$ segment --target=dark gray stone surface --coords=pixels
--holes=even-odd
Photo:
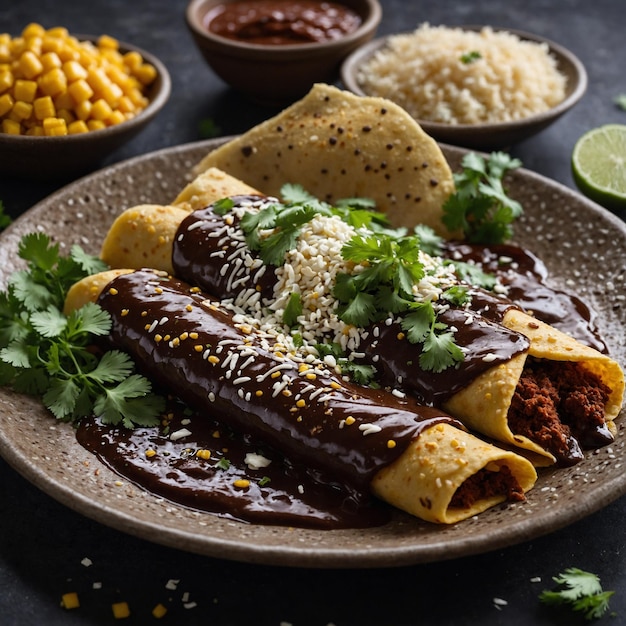
[[[551,577],[573,565],[599,574],[605,589],[617,590],[610,603],[618,624],[626,621],[626,568],[622,557],[626,544],[622,522],[626,514],[624,497],[600,512],[548,536],[488,554],[432,564],[386,570],[326,571],[269,567],[214,560],[155,545],[114,531],[67,509],[24,480],[4,462],[0,460],[0,624],[114,624],[110,603],[128,600],[134,624],[152,623],[151,610],[160,601],[170,609],[162,623],[181,624],[297,626],[430,625],[544,625],[585,623],[568,614],[550,611],[537,602],[540,591],[552,585]],[[543,133],[511,149],[528,168],[571,187],[570,156],[576,139],[586,130],[605,123],[626,123],[626,113],[615,106],[612,99],[626,89],[623,3],[618,0],[528,0],[465,2],[449,0],[382,0],[384,15],[379,34],[409,30],[425,20],[433,24],[489,24],[540,33],[576,52],[589,73],[589,90],[576,108]],[[74,33],[108,33],[152,51],[166,63],[174,80],[172,98],[155,123],[106,162],[111,163],[153,150],[200,139],[200,121],[211,118],[224,135],[239,133],[275,112],[241,100],[208,70],[195,48],[184,24],[185,0],[92,0],[86,3],[63,0],[22,0],[1,3],[0,30],[16,34],[29,22],[38,21],[49,27],[63,24]],[[9,213],[16,217],[59,186],[0,179],[0,197]],[[82,607],[70,613],[59,607],[62,594],[72,590],[80,592]],[[169,579],[180,580],[176,590],[165,589]],[[494,598],[504,599],[507,604],[495,607]],[[194,605],[185,608],[184,593]],[[93,562],[89,567],[80,563],[85,557]]]

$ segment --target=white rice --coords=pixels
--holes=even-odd
[[[367,94],[387,98],[398,104],[416,119],[449,124],[471,124],[519,120],[550,109],[563,100],[566,94],[566,77],[558,71],[556,60],[551,56],[547,45],[520,39],[514,34],[485,27],[480,32],[423,24],[414,33],[391,36],[387,46],[376,53],[361,68],[357,77],[360,86]]]

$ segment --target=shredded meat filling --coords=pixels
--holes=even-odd
[[[500,495],[504,495],[507,501],[523,501],[525,497],[524,493],[517,480],[508,466],[502,466],[499,471],[482,469],[466,480],[456,491],[450,503],[450,507],[457,508],[468,508],[478,501]]]
[[[581,448],[594,448],[608,443],[614,439],[606,425],[604,408],[609,397],[610,390],[597,375],[578,363],[549,361],[538,359],[528,359],[526,367],[516,389],[508,415],[509,426],[514,433],[527,437],[554,455],[560,465],[569,465],[582,458]]]

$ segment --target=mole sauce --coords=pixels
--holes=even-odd
[[[140,370],[157,386],[171,391],[205,418],[217,419],[232,430],[246,434],[289,457],[293,467],[305,467],[310,475],[327,477],[317,482],[337,491],[340,485],[350,485],[351,498],[336,493],[329,502],[365,502],[371,480],[380,469],[392,463],[425,428],[444,421],[463,429],[461,424],[440,410],[418,405],[414,399],[403,399],[383,390],[367,388],[347,382],[324,369],[309,370],[301,364],[277,356],[267,339],[234,322],[232,315],[207,300],[205,294],[181,281],[145,270],[119,276],[113,280],[99,298],[99,304],[110,313],[113,323],[110,339],[114,346],[131,354]],[[133,464],[125,457],[129,440],[136,451],[140,445],[147,449],[148,440],[157,434],[133,434],[121,430],[109,431],[110,445],[99,448],[97,442],[107,429],[92,425],[79,429],[79,441],[97,453],[119,472],[145,486],[167,479],[160,489],[168,489],[175,483],[189,484],[187,477],[172,481],[168,473],[169,462],[163,466],[137,458]],[[201,509],[213,510],[226,498],[237,498],[239,491],[222,489],[221,495],[209,495],[209,490],[185,490],[176,497]],[[195,420],[190,435],[182,439],[185,447],[210,449],[214,444],[208,431],[202,431],[202,420]],[[268,521],[298,516],[297,509],[302,503],[313,509],[320,508],[316,501],[296,497],[296,512],[273,511],[267,515]],[[340,510],[333,508],[332,515],[327,511],[303,525],[323,519],[326,524],[337,526],[345,522]],[[242,519],[249,519],[249,511],[244,504],[231,503]],[[364,436],[368,428],[378,429],[380,436]],[[142,444],[135,442],[143,436],[149,438]]]
[[[446,242],[443,254],[449,258],[479,264],[485,272],[495,274],[508,289],[507,298],[542,321],[549,324],[570,335],[582,343],[607,354],[607,347],[596,326],[594,312],[576,295],[547,285],[545,281],[548,276],[548,271],[544,263],[529,251],[519,247],[507,244],[488,247],[460,242]]]
[[[144,335],[146,321],[132,305],[122,320],[120,300],[103,293],[101,303],[114,317],[113,342],[132,353],[140,368],[159,385],[176,389],[180,397],[195,408],[188,437],[174,443],[167,434],[184,426],[180,409],[174,411],[167,429],[137,429],[133,431],[100,425],[96,420],[85,420],[78,429],[78,440],[120,474],[158,494],[183,505],[255,523],[269,523],[326,528],[369,526],[385,522],[390,510],[371,501],[368,485],[373,473],[393,459],[426,423],[451,419],[438,411],[397,399],[389,407],[389,394],[356,386],[341,395],[333,401],[331,421],[323,411],[300,415],[302,422],[280,418],[281,412],[293,417],[284,395],[271,400],[271,387],[264,388],[264,400],[241,398],[223,376],[207,380],[205,363],[200,368],[191,341],[186,351],[167,349]],[[468,348],[468,357],[456,368],[426,375],[418,366],[419,346],[401,339],[399,324],[381,324],[371,330],[361,346],[366,362],[375,362],[382,384],[404,387],[423,404],[440,404],[486,369],[527,349],[528,339],[499,325],[506,311],[516,305],[587,344],[606,353],[606,347],[595,326],[593,313],[577,296],[547,286],[545,265],[529,251],[510,245],[487,247],[448,241],[443,254],[451,259],[479,263],[484,271],[494,273],[508,288],[508,300],[481,289],[472,289],[472,324],[465,324],[468,312],[453,308],[442,315],[442,321],[458,329],[457,343]],[[221,240],[225,220],[209,207],[191,213],[182,224],[173,250],[174,273],[219,298],[233,297],[239,289],[259,289],[265,299],[271,297],[276,278],[272,271],[233,279],[220,273],[224,256],[230,255],[241,242]],[[150,304],[150,319],[165,321],[158,333],[205,332],[195,345],[226,341],[241,342],[241,334],[225,311],[213,311],[207,337],[205,296],[181,292],[181,282],[157,279],[166,294]],[[373,445],[374,439],[363,438],[357,428],[337,428],[345,417],[360,412],[362,421],[375,420],[401,443],[392,450]],[[148,304],[144,278],[128,276],[123,290],[130,302]],[[269,466],[254,471],[245,463],[246,453],[260,453],[272,460]],[[254,366],[254,377],[266,370],[273,356],[267,352]],[[248,487],[238,489],[232,482],[239,476],[251,481]],[[282,451],[288,439],[294,454],[286,458]],[[259,201],[258,197],[240,196],[235,202]],[[210,450],[209,460],[198,457],[198,450]],[[150,458],[144,453],[151,448],[160,452]],[[181,313],[190,302],[194,312]],[[213,394],[217,398],[207,406],[206,398]],[[223,459],[228,459],[227,469],[219,469]],[[399,412],[406,421],[396,419]]]
[[[250,0],[219,5],[207,13],[204,20],[205,28],[216,35],[242,42],[275,46],[279,45],[304,44],[337,40],[357,30],[362,21],[359,15],[347,7],[337,3],[312,0]]]
[[[246,435],[241,435],[206,413],[192,412],[178,404],[171,407],[166,424],[158,428],[128,428],[106,426],[94,418],[82,420],[76,434],[79,443],[117,473],[155,494],[187,507],[246,522],[327,529],[370,527],[386,523],[391,518],[391,509],[365,491],[354,488],[347,484],[338,484],[329,477],[305,469]],[[248,454],[259,455],[271,462],[266,467],[252,468],[245,463]],[[170,434],[186,428],[191,434],[176,442],[171,439]],[[244,481],[239,487],[234,484],[238,480]]]

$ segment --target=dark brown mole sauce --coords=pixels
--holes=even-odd
[[[596,326],[596,316],[586,303],[573,293],[552,287],[545,282],[548,277],[548,271],[544,263],[528,250],[509,244],[503,244],[489,247],[458,242],[446,242],[444,249],[444,255],[452,259],[479,264],[485,272],[495,274],[508,289],[507,298],[542,321],[549,324],[570,335],[582,343],[604,353],[608,352],[607,347]]]
[[[207,30],[220,36],[248,43],[269,45],[303,44],[336,40],[357,30],[362,21],[359,15],[348,7],[337,3],[312,0],[250,0],[219,5],[207,13],[204,19],[204,25]]]
[[[81,422],[77,432],[77,441],[117,473],[154,494],[187,507],[246,522],[316,528],[349,528],[370,527],[386,523],[391,518],[391,509],[364,491],[345,484],[337,484],[320,473],[313,472],[295,464],[266,445],[230,429],[211,415],[189,410],[179,403],[171,407],[166,427],[131,429],[107,426],[92,418]],[[246,463],[246,454],[260,455],[271,462],[265,467],[251,468]],[[186,428],[191,434],[176,442],[171,439],[170,434]],[[236,480],[248,481],[238,486]]]
[[[152,271],[140,271],[115,278],[100,296],[99,304],[113,316],[112,344],[132,355],[140,370],[151,378],[157,389],[169,389],[205,418],[219,420],[232,430],[264,442],[266,446],[289,457],[290,467],[305,467],[310,480],[315,479],[317,487],[334,491],[325,506],[320,498],[308,500],[306,483],[284,479],[274,484],[289,492],[295,504],[280,510],[257,502],[248,509],[239,499],[240,489],[221,489],[216,496],[210,482],[196,481],[191,488],[187,472],[171,471],[170,465],[143,458],[148,443],[159,436],[156,431],[132,432],[100,426],[87,421],[78,431],[78,440],[122,474],[150,489],[168,490],[175,485],[188,485],[169,497],[205,510],[227,509],[243,519],[264,519],[269,523],[283,521],[296,525],[355,526],[355,509],[364,510],[371,479],[379,469],[393,462],[424,428],[442,421],[463,427],[440,410],[417,406],[415,401],[398,398],[385,391],[360,387],[320,372],[312,380],[294,364],[279,371],[291,379],[287,394],[275,393],[276,379],[266,374],[280,362],[253,335],[242,332],[227,313],[206,302],[206,296],[178,280],[155,275]],[[241,371],[210,365],[199,346],[208,347],[222,360],[245,343],[256,355]],[[179,440],[184,447],[213,449],[212,430],[197,417],[189,428],[192,434]],[[362,515],[362,526],[380,521],[380,516]],[[380,427],[380,433],[365,435],[360,426]],[[306,509],[321,511],[318,516],[300,513]],[[280,500],[268,484],[265,492]],[[312,393],[323,388],[324,397]],[[388,440],[393,440],[397,446],[389,447]],[[219,347],[231,347],[219,353]],[[256,513],[257,508],[268,513]]]

